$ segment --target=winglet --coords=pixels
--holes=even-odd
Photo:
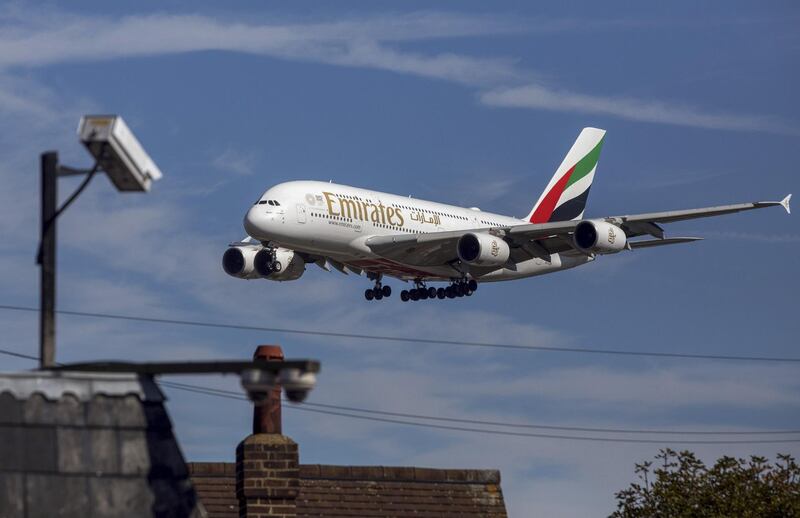
[[[785,209],[789,215],[790,213],[791,215],[790,204],[791,194],[788,194],[780,203]]]

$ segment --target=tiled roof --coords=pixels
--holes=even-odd
[[[212,462],[202,462],[196,463],[189,462],[187,466],[197,495],[205,508],[209,518],[238,518],[238,502],[235,491],[235,463]]]
[[[171,422],[162,403],[163,397],[152,379],[126,375],[33,372],[16,374],[0,374],[0,516],[121,516],[205,516],[189,478],[182,454],[172,432]]]
[[[506,517],[506,512],[500,485],[500,473],[495,470],[438,469],[407,467],[306,465],[300,465],[300,491],[297,501],[297,518],[330,516],[389,517],[409,516],[426,517],[457,516]],[[188,463],[189,470],[197,492],[211,518],[234,518],[238,516],[238,502],[235,495],[235,463]]]

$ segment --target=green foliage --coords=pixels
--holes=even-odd
[[[771,465],[765,457],[753,456],[748,460],[724,456],[709,468],[690,451],[676,452],[670,449],[664,449],[651,461],[636,465],[635,470],[639,480],[616,494],[617,510],[612,514],[611,518],[678,518],[682,517],[703,518],[765,518],[800,517],[800,468],[791,455],[778,455],[775,464]]]

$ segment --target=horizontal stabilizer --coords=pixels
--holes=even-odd
[[[791,194],[788,194],[780,203],[785,209],[788,214],[791,214],[790,205]]]
[[[645,248],[666,245],[692,242],[704,239],[703,238],[697,237],[675,237],[673,238],[658,239],[639,241],[632,241],[628,243],[631,249],[641,248]]]

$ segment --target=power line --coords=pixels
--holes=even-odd
[[[364,334],[258,326],[148,317],[104,313],[57,310],[57,313],[65,315],[173,325],[279,333],[377,341],[487,348],[527,351],[575,353],[644,357],[702,360],[751,361],[763,362],[800,363],[800,358],[757,356],[741,356],[725,355],[635,351],[573,347],[540,346],[472,341],[462,341],[427,338]],[[11,305],[0,305],[0,309],[16,311],[39,312],[39,308]]]
[[[657,444],[671,444],[680,445],[703,444],[725,445],[742,444],[772,444],[800,442],[800,438],[796,439],[742,440],[677,440],[638,439],[550,434],[508,431],[414,422],[396,419],[358,415],[350,413],[310,408],[306,408],[306,403],[294,406],[287,406],[288,409],[369,421],[432,429],[477,433],[491,435],[568,440],[591,442],[622,443]],[[175,389],[246,401],[245,397],[210,392],[205,389],[199,390],[173,386]]]
[[[10,356],[37,361],[41,360],[39,356],[34,356],[3,349],[0,349],[0,354],[4,354]]]
[[[685,431],[675,430],[633,429],[581,427],[518,423],[514,423],[446,417],[386,411],[320,403],[302,402],[303,406],[315,407],[343,411],[356,412],[379,415],[437,421],[489,426],[496,426],[510,428],[539,429],[563,431],[628,434],[677,435],[773,435],[800,434],[800,430],[716,431],[709,431],[689,430]],[[169,381],[159,381],[162,385],[179,389],[184,388],[207,392],[211,395],[229,396],[242,399],[241,393],[227,390]]]
[[[560,427],[545,425],[528,425],[427,416],[416,414],[407,414],[316,403],[302,403],[301,406],[287,406],[289,409],[369,421],[445,430],[509,436],[602,442],[627,443],[662,444],[666,442],[673,444],[771,444],[800,442],[800,438],[756,440],[677,440],[639,439],[565,435],[509,431],[415,422],[402,420],[353,414],[352,411],[382,415],[473,424],[478,425],[523,428],[535,428],[568,431],[637,434],[643,433],[658,434],[679,434],[686,435],[699,434],[708,435],[795,434],[799,431],[718,432],[704,431],[679,432],[675,431],[608,429],[596,428]],[[230,391],[168,381],[158,381],[160,385],[184,391],[242,401],[249,400],[240,394]],[[27,359],[38,361],[39,357],[0,349],[0,353]]]

